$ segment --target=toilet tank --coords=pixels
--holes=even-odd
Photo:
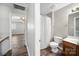
[[[62,43],[62,39],[64,38],[58,36],[54,36],[54,41],[57,43]]]

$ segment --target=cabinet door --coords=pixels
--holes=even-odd
[[[71,43],[67,42],[64,41],[63,44],[63,52],[65,56],[75,56],[76,54],[76,45],[75,45]]]
[[[77,45],[77,56],[79,56],[79,45]]]

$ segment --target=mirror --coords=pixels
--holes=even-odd
[[[78,27],[79,23],[79,12],[75,12],[77,13],[73,13],[68,16],[68,32],[69,36],[79,36],[79,25]]]
[[[76,33],[75,31],[76,36],[79,36],[79,17],[77,18],[75,18],[75,26],[76,28],[75,27]]]

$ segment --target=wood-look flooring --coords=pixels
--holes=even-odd
[[[24,35],[22,34],[15,34],[17,35],[13,35],[12,38],[11,43],[12,41],[11,45],[12,43],[12,56],[28,56],[27,48],[23,45],[25,45],[24,42],[25,44]]]

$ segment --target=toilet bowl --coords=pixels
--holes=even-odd
[[[55,53],[59,52],[58,51],[58,47],[57,49],[58,46],[58,43],[54,42],[50,42],[50,47],[52,48],[52,52]]]
[[[58,37],[59,36],[54,36],[54,41],[50,42],[50,46],[52,50],[50,50],[54,53],[56,53],[60,50],[58,50],[59,45],[62,41],[62,38]]]

